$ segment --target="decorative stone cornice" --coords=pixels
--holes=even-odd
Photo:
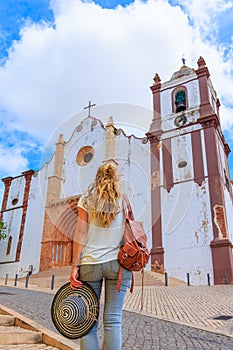
[[[230,247],[232,249],[233,247],[232,242],[227,238],[220,239],[222,238],[220,238],[216,238],[210,242],[210,246],[211,248],[224,247]]]
[[[6,186],[10,186],[11,183],[13,178],[11,177],[5,177],[7,178],[3,178],[2,181],[5,185]]]
[[[226,143],[224,143],[224,149],[225,153],[227,156],[228,157],[231,151],[231,150],[228,144]]]
[[[202,125],[203,128],[207,128],[212,127],[217,128],[220,124],[219,118],[218,118],[216,114],[212,114],[214,115],[210,115],[198,118],[197,121],[198,122]]]
[[[73,202],[78,202],[79,199],[81,195],[77,195],[77,196],[68,197],[63,199],[61,199],[57,201],[52,201],[46,206],[47,208],[52,207],[50,208],[57,206],[63,206]]]
[[[150,143],[160,142],[159,141],[161,140],[162,130],[159,130],[155,132],[150,132],[146,133],[146,135]]]
[[[32,176],[35,172],[34,170],[28,170],[23,172],[22,173],[23,177],[24,176],[26,180],[30,180]]]

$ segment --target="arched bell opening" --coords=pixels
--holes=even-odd
[[[176,113],[181,112],[185,110],[186,110],[186,96],[185,91],[182,90],[182,91],[177,92],[175,95],[175,111]]]

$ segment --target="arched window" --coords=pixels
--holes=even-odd
[[[11,250],[12,240],[12,236],[10,236],[8,240],[7,250],[6,255],[9,255]]]
[[[180,90],[182,91],[178,91],[175,95],[175,111],[176,113],[186,110],[186,95],[184,90]]]

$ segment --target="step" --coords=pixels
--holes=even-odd
[[[155,273],[147,272],[149,271],[144,271],[144,283],[143,281],[144,286],[163,286],[164,284],[159,278],[158,279]],[[141,271],[139,272],[134,272],[134,285],[137,286],[141,286],[142,284],[142,275]]]
[[[13,326],[15,323],[15,317],[10,315],[4,315],[0,314],[0,326]]]
[[[59,350],[58,348],[48,345],[42,343],[40,344],[26,344],[8,345],[0,345],[0,349],[3,350]]]
[[[8,327],[10,326],[0,326],[0,345],[19,344],[28,344],[41,343],[42,341],[42,334],[41,332],[31,331],[20,327],[14,326]]]
[[[68,282],[71,268],[70,266],[65,266],[61,267],[51,268],[45,271],[40,272],[36,274],[32,274],[29,279],[29,288],[34,288],[38,287],[43,288],[51,288],[51,283],[52,275],[55,275],[55,280],[54,289],[60,288],[63,285]],[[144,279],[144,286],[165,286],[165,275],[147,270],[145,270]],[[168,276],[168,285],[173,286],[186,285],[186,282],[180,280],[172,277]],[[134,272],[135,282],[135,286],[141,286],[142,283],[141,278],[141,272]],[[18,279],[24,287],[25,281],[25,277]]]

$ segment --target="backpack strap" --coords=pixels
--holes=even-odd
[[[144,302],[144,267],[141,271],[141,287],[142,285],[141,292],[141,304],[139,312],[141,312],[143,308]],[[120,292],[122,280],[123,268],[124,267],[120,266],[119,270],[117,286],[116,288],[118,292]],[[132,271],[132,276],[131,283],[130,292],[133,293],[134,281],[134,275]]]
[[[141,312],[143,308],[144,296],[144,267],[141,271],[142,276],[141,280],[142,282],[141,297],[141,303],[140,312]]]
[[[127,195],[125,194],[122,195],[123,204],[123,208],[124,214],[126,219],[134,220],[134,216],[132,208],[129,200]]]
[[[122,266],[119,267],[118,280],[116,288],[119,293],[120,291],[122,280],[122,274],[123,270]]]
[[[120,265],[118,276],[118,280],[116,289],[117,289],[118,292],[120,292],[122,280],[123,271],[123,267]],[[134,282],[134,276],[132,271],[132,275],[131,284],[130,290],[131,294],[133,292]]]

